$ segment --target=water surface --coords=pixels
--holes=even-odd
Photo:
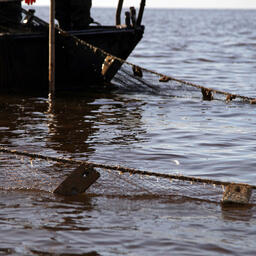
[[[40,96],[0,95],[0,145],[16,149],[47,155],[87,160],[99,163],[112,164],[164,173],[175,173],[221,180],[256,184],[255,164],[255,106],[241,102],[204,101],[199,97],[173,97],[136,90],[131,91],[127,89],[107,94],[94,93],[62,95],[56,99],[51,113],[47,112],[49,105],[46,97]],[[0,219],[0,254],[6,255],[170,255],[213,255],[254,255],[256,252],[255,207],[223,209],[219,204],[178,197],[165,197],[165,195],[154,197],[139,197],[107,196],[103,196],[85,195],[68,199],[53,195],[51,191],[58,183],[73,167],[42,162],[38,163],[39,169],[32,168],[28,159],[19,167],[20,159],[15,159],[5,155],[0,155],[1,162]],[[256,20],[255,11],[238,10],[146,10],[144,22],[146,26],[145,36],[132,55],[130,61],[153,70],[210,87],[255,97],[255,58]],[[94,9],[93,14],[96,20],[110,25],[114,19],[114,9]],[[46,18],[47,9],[41,8],[39,12]]]

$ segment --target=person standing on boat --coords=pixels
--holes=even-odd
[[[56,6],[56,18],[58,21],[61,28],[65,30],[75,30],[86,29],[93,20],[90,16],[90,12],[92,4],[92,0],[55,0]],[[17,27],[20,23],[22,18],[21,13],[21,1],[17,0],[17,1],[13,0],[9,2],[0,2],[0,26]],[[36,0],[24,0],[28,5],[32,4],[36,2]]]
[[[19,25],[22,18],[21,13],[21,1],[13,1],[11,2],[0,2],[0,24],[1,26],[10,28],[11,27],[17,27],[18,23]]]
[[[56,18],[58,21],[61,28],[65,30],[75,30],[86,29],[93,20],[90,16],[90,11],[92,4],[92,0],[55,0],[56,4]]]
[[[22,18],[21,11],[21,1],[19,0],[15,1],[15,0],[3,2],[0,1],[0,26],[4,27],[9,28],[15,28],[19,26]],[[25,3],[30,4],[32,4],[37,1],[35,0],[25,0]],[[1,27],[0,28],[1,31]]]

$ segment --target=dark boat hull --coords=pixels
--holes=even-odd
[[[0,35],[0,91],[26,91],[30,90],[35,91],[48,91],[48,33],[27,33],[25,34],[4,34]],[[120,67],[122,63],[114,60],[103,76],[102,68],[107,55],[98,50],[96,51],[85,45],[80,44],[70,37],[65,37],[59,34],[56,39],[56,91],[67,90],[81,90],[96,87],[102,87],[109,83]],[[124,28],[120,29],[113,27],[96,27],[81,31],[73,31],[72,34],[88,43],[100,48],[113,55],[121,58],[126,59],[141,39],[145,28],[142,26],[135,29],[131,28]]]

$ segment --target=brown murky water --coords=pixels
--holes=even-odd
[[[133,178],[128,180],[106,173],[107,181],[99,180],[86,195],[65,198],[51,193],[57,185],[76,166],[0,154],[0,255],[256,255],[256,211],[255,206],[224,208],[217,202],[199,200],[197,190],[187,185],[184,195],[172,195],[172,185]],[[42,96],[20,95],[0,95],[0,146],[52,156],[67,157],[166,173],[176,173],[222,180],[245,182],[256,185],[255,166],[255,106],[242,103],[227,103],[219,101],[205,102],[198,98],[177,98],[138,91],[123,90],[107,94],[92,93],[60,95],[56,100],[49,114],[47,98]],[[149,10],[146,14],[144,23],[149,24],[144,39],[130,59],[144,66],[210,86],[254,96],[255,72],[255,11],[211,11],[183,10],[163,11]],[[94,17],[102,22],[102,9],[95,9]],[[160,40],[161,31],[165,31],[169,23],[165,41]],[[103,12],[110,22],[112,9]]]

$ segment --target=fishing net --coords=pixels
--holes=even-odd
[[[102,80],[108,77],[108,73],[113,73],[113,70],[119,70],[111,82],[114,87],[120,90],[124,89],[132,91],[136,89],[136,92],[140,91],[173,97],[192,98],[198,98],[209,101],[214,100],[220,100],[228,102],[236,100],[246,102],[253,104],[256,104],[256,100],[254,97],[250,97],[206,87],[201,85],[156,72],[139,66],[113,55],[98,47],[82,40],[76,36],[57,27],[56,28],[58,32],[56,37],[60,37],[63,42],[69,42],[66,46],[68,51],[68,44],[73,49],[79,48],[81,51],[82,47],[88,55],[97,56],[97,59],[102,59],[102,69],[98,77],[102,76]],[[31,31],[35,30],[39,30],[48,26],[48,23],[35,16],[34,14],[22,8],[22,15],[30,18],[29,26],[28,27]],[[0,16],[1,18],[10,22],[9,18],[0,11]]]
[[[63,179],[65,173],[59,171],[66,168],[62,163],[62,166],[53,162],[43,161],[39,159],[34,159],[27,157],[13,155],[7,154],[0,154],[0,170],[1,190],[39,190],[51,192],[53,191],[55,186]]]
[[[201,100],[201,99],[210,101],[215,100],[230,101],[235,99],[242,101],[246,100],[250,101],[251,99],[237,97],[230,93],[223,92],[185,81],[174,78],[166,75],[160,74],[150,70],[140,67],[136,66],[132,66],[124,62],[120,70],[114,78],[113,81],[118,87],[118,88],[130,91],[141,91],[151,93],[158,95],[179,98],[193,98]]]
[[[177,197],[177,196],[209,201],[214,202],[220,202],[222,198],[225,188],[231,183],[203,179],[196,177],[188,177],[179,175],[163,174],[155,172],[148,172],[117,166],[111,166],[94,163],[85,163],[92,165],[100,173],[100,177],[97,182],[86,192],[96,196],[107,196],[130,197],[138,196]],[[83,47],[86,51],[101,57],[102,61],[102,73],[114,66],[122,67],[112,81],[113,85],[119,89],[139,90],[166,95],[173,97],[194,97],[203,98],[203,100],[209,100],[217,99],[226,101],[239,100],[253,104],[256,102],[254,98],[244,96],[221,91],[206,87],[182,80],[140,67],[112,55],[101,49],[57,28],[60,36],[64,36],[79,47]],[[76,167],[84,162],[75,160],[50,157],[9,150],[1,148],[0,162],[1,184],[1,189],[33,189],[53,192],[57,185]],[[255,186],[246,185],[252,189],[252,194],[251,203],[255,205]]]
[[[249,97],[233,93],[223,91],[212,88],[205,87],[201,85],[170,76],[151,70],[144,68],[112,55],[104,50],[80,39],[77,37],[67,32],[57,28],[59,35],[69,39],[70,44],[76,44],[77,47],[82,47],[86,51],[102,59],[102,66],[101,75],[107,77],[108,70],[112,70],[118,67],[118,71],[111,82],[114,87],[120,90],[124,89],[130,91],[140,91],[173,97],[192,98],[197,98],[209,101],[214,100],[220,100],[228,102],[236,100],[237,101],[247,102],[251,104],[256,104],[256,99],[253,97]]]
[[[88,164],[93,166],[99,172],[100,178],[85,192],[93,196],[116,197],[136,199],[141,198],[152,198],[152,197],[173,199],[178,197],[216,203],[221,202],[225,189],[230,183],[218,181],[202,179],[197,177],[188,177],[179,175],[163,174],[146,171],[142,171],[118,166],[110,166],[102,164],[92,163],[70,159],[51,157],[19,151],[10,150],[4,148],[0,148],[0,181],[2,190],[31,190],[53,192],[61,182],[81,164]],[[255,187],[250,185],[252,191],[251,204],[256,204]]]
[[[256,104],[255,98],[232,93],[210,88],[194,83],[156,72],[133,64],[123,60],[118,59],[118,61],[122,62],[122,66],[119,71],[113,79],[113,83],[117,85],[119,89],[123,89],[133,91],[140,91],[152,93],[154,94],[179,98],[195,98],[204,100],[208,101],[215,100],[219,100],[228,102],[236,100],[237,101],[247,102],[251,104]]]

